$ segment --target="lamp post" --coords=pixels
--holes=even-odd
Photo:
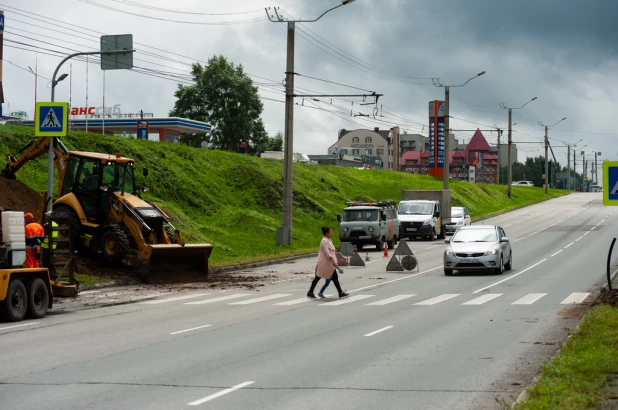
[[[277,233],[277,245],[284,245],[288,246],[292,244],[292,219],[293,191],[293,126],[294,104],[294,74],[295,30],[296,23],[304,23],[317,21],[327,13],[338,8],[354,2],[356,0],[342,0],[340,4],[326,11],[314,20],[285,20],[278,12],[277,8],[273,9],[277,17],[275,20],[269,13],[268,9],[265,9],[267,16],[271,22],[287,22],[287,46],[286,81],[285,116],[284,157],[283,194],[282,226]]]
[[[537,97],[533,97],[533,98],[520,107],[508,107],[504,104],[500,104],[501,108],[508,109],[508,122],[509,126],[508,131],[508,150],[507,154],[508,168],[508,182],[507,192],[508,198],[512,198],[512,166],[511,159],[512,137],[512,109],[522,109],[528,104],[533,101],[537,99]]]
[[[28,68],[35,77],[34,94],[34,122],[36,123],[37,118],[36,117],[36,110],[37,94],[38,74],[38,55],[37,53],[37,58],[35,66],[35,70],[33,70],[29,65]]]
[[[449,140],[450,118],[450,87],[462,87],[472,80],[485,74],[487,71],[481,71],[476,75],[467,80],[466,82],[460,85],[443,85],[438,78],[433,79],[434,86],[439,87],[445,87],[445,104],[446,108],[444,129],[445,127],[445,144],[444,148],[443,187],[444,190],[449,189],[449,176],[450,172],[449,153]]]
[[[571,182],[571,176],[570,155],[570,150],[572,146],[575,154],[575,147],[576,147],[578,143],[583,141],[583,139],[580,139],[580,140],[573,144],[569,144],[566,142],[564,142],[567,147],[567,167],[568,171],[567,180],[567,188],[568,190],[572,189]],[[575,162],[573,165],[575,169]]]
[[[549,144],[548,139],[548,126],[546,125],[544,126],[543,123],[539,121],[539,125],[543,126],[545,131],[544,137],[545,157],[545,167],[544,188],[545,194],[548,194],[548,177],[549,173],[548,164],[548,148]],[[553,125],[552,126],[552,127],[556,125],[562,121],[566,120],[566,116]]]
[[[48,152],[48,170],[47,193],[47,211],[52,211],[53,184],[53,178],[54,164],[53,160],[54,156],[53,147],[53,140],[54,139],[50,138]],[[57,73],[60,66],[58,66],[55,71],[51,81],[51,102],[54,102],[55,92],[55,86],[60,82],[67,78],[68,74],[64,73],[56,80],[55,78]]]

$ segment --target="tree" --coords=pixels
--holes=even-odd
[[[193,146],[200,146],[203,140],[211,142],[214,147],[226,150],[237,151],[239,141],[248,141],[254,150],[264,146],[269,141],[260,116],[263,110],[263,105],[259,97],[257,87],[253,86],[252,80],[244,72],[242,65],[235,65],[222,56],[214,56],[208,60],[208,64],[203,66],[198,63],[192,65],[192,74],[195,84],[187,86],[179,84],[175,95],[177,99],[174,106],[168,115],[202,121],[209,123],[214,127],[210,135],[198,134],[181,135],[181,142]]]
[[[283,135],[279,130],[275,135],[275,136],[269,138],[268,152],[269,151],[282,151],[283,149],[284,144]]]

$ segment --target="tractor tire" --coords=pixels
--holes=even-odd
[[[69,215],[69,223],[71,230],[71,235],[70,239],[74,250],[79,250],[82,241],[80,241],[81,223],[75,211],[68,205],[61,204],[53,207],[53,212],[65,213]],[[64,235],[61,231],[60,236]]]
[[[35,278],[28,283],[27,291],[28,293],[28,304],[27,317],[36,319],[44,317],[46,315],[48,307],[50,295],[44,281],[40,278]]]
[[[27,312],[28,302],[28,296],[26,288],[20,280],[14,278],[9,285],[5,301],[4,300],[3,308],[4,318],[8,321],[14,322],[23,320]]]
[[[102,252],[104,262],[111,265],[116,265],[121,263],[129,253],[130,249],[130,245],[128,235],[124,229],[116,224],[111,226],[107,227],[101,236],[100,241],[100,245]]]

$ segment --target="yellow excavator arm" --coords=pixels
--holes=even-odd
[[[58,173],[58,192],[62,191],[62,183],[68,165],[69,153],[65,145],[58,138],[40,137],[33,140],[19,151],[18,156],[8,155],[5,168],[2,171],[2,175],[8,178],[15,179],[15,173],[29,161],[33,160],[48,152],[50,141],[53,141],[53,150],[55,154],[54,163],[56,169]]]

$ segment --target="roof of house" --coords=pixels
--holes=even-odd
[[[478,127],[472,138],[468,144],[466,148],[467,151],[478,152],[486,152],[491,151],[491,148],[487,142],[481,131]]]
[[[388,140],[389,135],[391,131],[389,130],[370,129],[366,129],[348,130],[342,129],[339,133],[339,139],[340,139],[347,134],[352,132],[355,131],[360,131],[358,130],[364,131],[373,132],[378,134],[386,140]]]

